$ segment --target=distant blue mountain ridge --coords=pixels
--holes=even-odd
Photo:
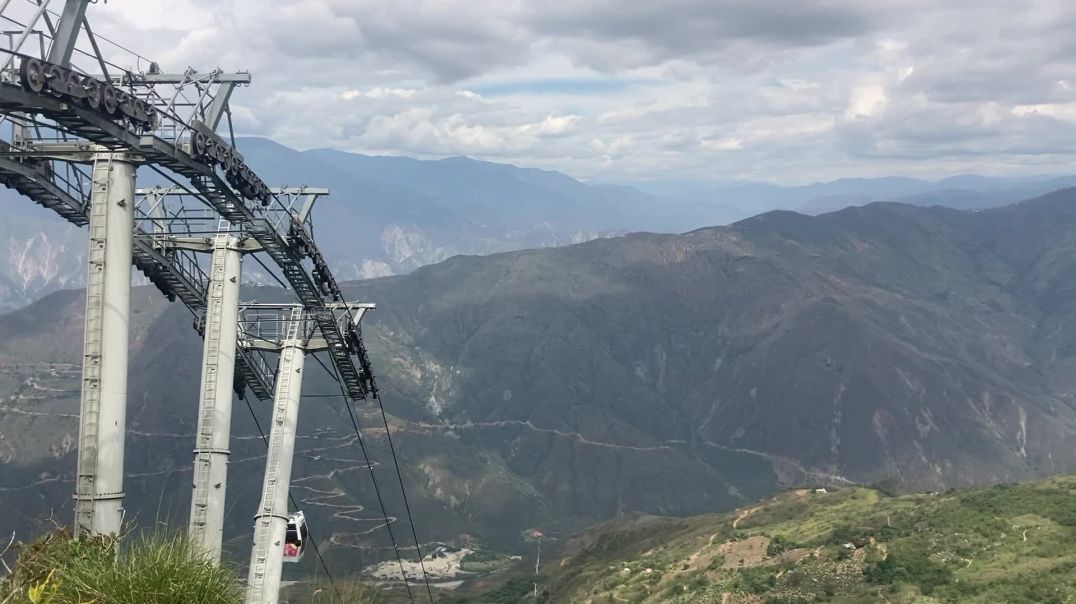
[[[770,210],[781,209],[817,214],[874,201],[893,200],[920,205],[940,205],[963,209],[978,209],[1008,204],[1056,189],[1076,185],[1076,177],[995,178],[972,175],[957,176],[934,182],[898,177],[841,180],[794,187],[749,183],[671,182],[624,185],[580,181],[561,173],[456,157],[434,160],[389,156],[371,156],[328,149],[298,151],[264,138],[241,138],[237,144],[247,160],[269,184],[327,186],[334,192],[314,212],[317,239],[341,279],[357,279],[405,273],[459,254],[480,255],[519,249],[566,245],[636,231],[671,233],[727,224]],[[0,196],[8,199],[6,218],[0,225],[0,311],[19,307],[60,288],[81,287],[86,235],[12,191],[0,190]],[[248,280],[266,282],[270,279],[253,263],[247,270]],[[139,173],[141,186],[164,182],[152,172]]]

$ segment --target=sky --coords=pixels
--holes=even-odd
[[[155,59],[168,72],[190,67],[251,71],[254,84],[235,93],[232,103],[237,133],[267,137],[299,149],[328,147],[361,153],[438,157],[458,155],[562,171],[579,178],[616,182],[696,180],[720,181],[747,180],[791,184],[855,177],[894,175],[937,178],[955,174],[1013,175],[1071,173],[1076,151],[1076,8],[1068,0],[634,0],[230,0],[112,0],[91,5],[89,16],[95,31]]]

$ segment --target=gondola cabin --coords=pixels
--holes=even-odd
[[[290,515],[287,526],[284,546],[283,561],[296,563],[301,560],[307,547],[308,537],[308,530],[304,514],[301,510]]]

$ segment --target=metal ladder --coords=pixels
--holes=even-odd
[[[93,165],[86,299],[83,368],[75,516],[76,536],[85,531],[94,532],[95,504],[97,498],[98,430],[100,420],[101,370],[107,230],[107,194],[111,179],[113,154],[109,154],[106,162],[98,158]]]
[[[209,496],[209,480],[213,439],[215,431],[214,418],[216,407],[217,380],[218,370],[216,360],[219,359],[220,339],[222,327],[220,307],[222,303],[225,274],[226,255],[213,253],[212,256],[206,315],[205,336],[205,353],[208,363],[205,369],[201,397],[203,413],[199,419],[196,452],[198,456],[195,466],[194,484],[203,488],[195,488],[195,504],[192,525],[196,530],[204,530]],[[222,244],[226,245],[227,235],[218,235],[213,249]]]
[[[276,491],[281,485],[278,484],[280,457],[279,452],[282,446],[283,431],[275,428],[283,421],[288,400],[287,394],[291,388],[295,371],[291,356],[282,353],[281,361],[277,374],[277,393],[274,409],[274,424],[270,433],[270,441],[266,463],[266,477],[256,531],[268,533],[273,516],[287,518],[287,510],[273,510]],[[265,574],[269,548],[274,546],[267,538],[255,539],[260,545],[252,558],[254,574],[259,584]],[[303,319],[303,308],[297,307],[291,311],[283,339],[285,345],[298,339]],[[290,485],[282,485],[286,489]]]

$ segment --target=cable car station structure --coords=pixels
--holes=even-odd
[[[195,314],[195,327],[204,339],[193,472],[189,535],[214,560],[220,560],[233,392],[274,404],[261,502],[256,515],[246,603],[277,603],[288,518],[287,501],[305,353],[325,350],[348,398],[357,401],[377,394],[359,323],[372,304],[347,303],[312,234],[311,209],[329,190],[315,187],[269,187],[247,166],[235,147],[229,102],[233,90],[252,81],[249,74],[219,71],[162,73],[158,65],[94,35],[86,15],[91,0],[0,0],[0,182],[89,231],[84,348],[75,498],[75,534],[119,534],[123,520],[123,470],[132,264],[170,300],[179,300]],[[266,257],[294,293],[294,304],[273,306],[240,306],[243,257]],[[154,187],[136,187],[137,168],[156,173]]]

